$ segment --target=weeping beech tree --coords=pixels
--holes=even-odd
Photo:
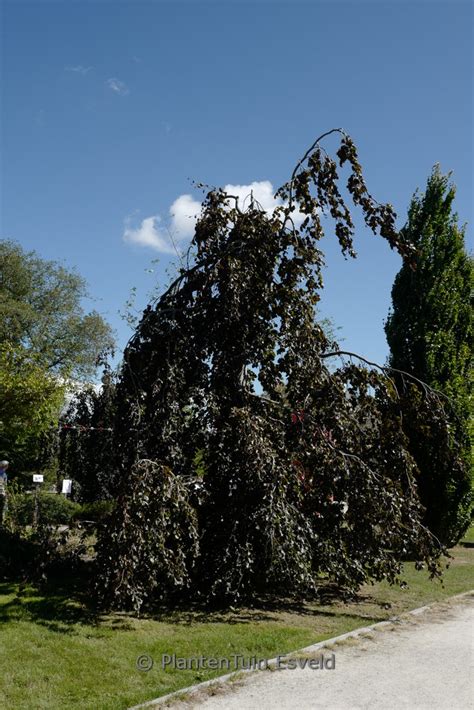
[[[320,143],[330,134],[339,134],[338,161],[349,173],[346,186],[354,204],[361,209],[367,225],[411,264],[415,249],[397,233],[392,206],[376,202],[366,188],[354,143],[342,129],[334,129],[318,138],[295,168],[289,182],[277,191],[280,205],[269,215],[254,199],[244,211],[236,198],[216,188],[206,195],[193,240],[194,260],[156,301],[148,306],[125,352],[118,389],[114,448],[121,481],[114,513],[98,537],[101,599],[111,606],[133,608],[190,595],[218,603],[236,603],[256,594],[309,595],[328,582],[350,591],[370,580],[400,581],[401,561],[409,556],[438,576],[443,548],[422,524],[423,511],[416,491],[415,470],[400,423],[399,394],[387,368],[354,365],[354,358],[344,359],[337,370],[329,365],[339,353],[314,319],[322,283],[323,255],[319,248],[324,217],[332,220],[343,254],[354,256],[352,216],[341,191],[337,164]],[[433,392],[425,387],[426,406],[442,411]]]

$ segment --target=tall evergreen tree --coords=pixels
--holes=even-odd
[[[396,276],[392,291],[392,309],[385,326],[390,352],[390,365],[415,376],[446,396],[446,406],[451,422],[449,434],[440,436],[435,420],[426,415],[422,402],[422,389],[416,392],[412,385],[404,389],[404,429],[410,440],[410,449],[419,469],[418,482],[421,499],[426,508],[426,522],[429,528],[447,544],[455,544],[469,523],[470,493],[470,458],[469,423],[472,409],[470,371],[472,352],[472,262],[465,249],[465,228],[458,225],[457,215],[452,211],[456,188],[449,182],[449,175],[442,175],[438,166],[434,166],[424,194],[415,193],[408,212],[408,220],[401,233],[418,249],[415,271],[404,265]],[[421,419],[425,420],[420,430]]]

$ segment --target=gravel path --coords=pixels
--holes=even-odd
[[[411,710],[474,710],[474,599],[470,597],[457,604],[444,604],[395,625],[374,632],[371,638],[358,638],[352,645],[342,644],[324,652],[325,658],[335,652],[336,664],[335,670],[316,670],[306,669],[267,671],[250,674],[241,681],[226,685],[214,695],[193,696],[192,701],[174,704],[172,709],[197,708],[201,710]]]

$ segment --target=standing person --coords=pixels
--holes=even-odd
[[[8,479],[7,475],[7,471],[9,464],[9,462],[3,459],[0,463],[0,525],[3,524],[4,515],[6,511],[7,503],[7,483]]]

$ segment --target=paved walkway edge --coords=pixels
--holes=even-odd
[[[463,593],[440,600],[434,602],[430,604],[403,613],[399,615],[371,625],[358,628],[354,630],[335,637],[330,638],[309,646],[291,651],[286,654],[280,654],[281,657],[286,657],[296,653],[312,653],[329,645],[350,638],[355,638],[362,634],[376,630],[400,621],[405,616],[415,616],[424,613],[436,605],[461,599],[474,595],[474,589]],[[257,672],[259,668],[251,668],[247,669],[240,669],[213,679],[189,686],[129,708],[128,710],[140,710],[168,702],[174,699],[178,699],[182,695],[195,692],[214,685],[221,685],[234,678],[243,674]],[[268,659],[267,664],[277,664],[277,658]]]

